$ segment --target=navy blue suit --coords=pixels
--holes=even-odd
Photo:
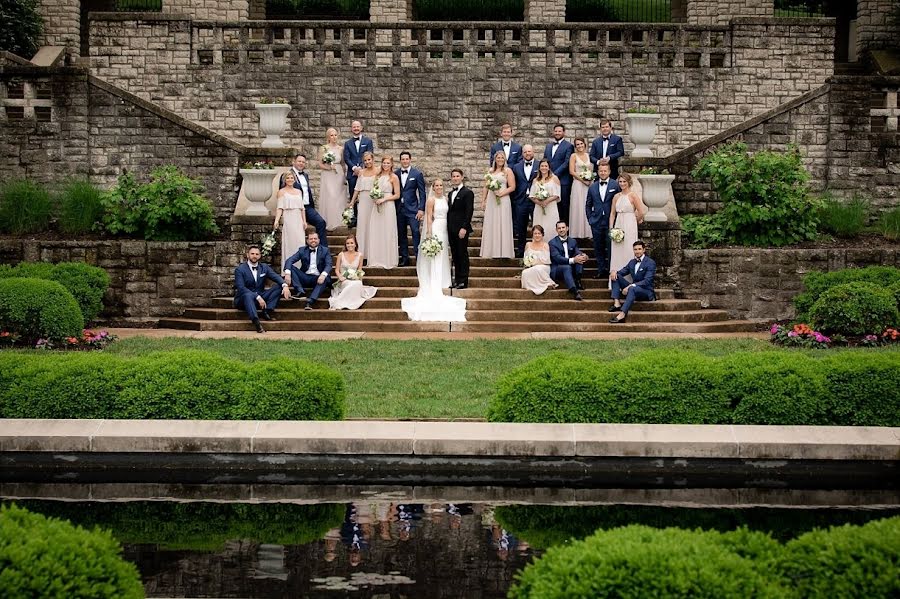
[[[648,301],[655,301],[654,281],[656,266],[655,261],[645,254],[636,272],[637,259],[633,259],[624,267],[617,272],[617,278],[612,283],[611,295],[613,299],[621,299],[621,290],[630,284],[624,276],[631,275],[633,284],[629,290],[621,310],[626,315],[636,299]]]
[[[538,174],[538,165],[539,161],[535,158],[533,162],[530,177],[525,177],[525,161],[520,162],[511,167],[515,180],[515,189],[511,195],[513,230],[516,242],[515,248],[516,256],[521,257],[524,252],[524,248],[527,241],[526,237],[528,221],[535,205],[529,198],[528,193],[532,183]]]
[[[319,273],[327,273],[322,283],[318,283],[318,275],[312,275],[307,273],[310,267],[312,250],[309,246],[302,247],[285,261],[283,270],[291,273],[291,283],[296,295],[303,295],[305,287],[313,288],[307,302],[310,306],[319,298],[322,292],[332,284],[330,273],[332,266],[332,258],[327,246],[319,245],[316,249],[316,265]]]
[[[557,281],[562,281],[568,291],[577,291],[577,283],[581,278],[583,270],[583,265],[576,263],[569,264],[569,259],[583,253],[577,246],[577,242],[572,237],[568,237],[565,242],[568,249],[568,259],[566,256],[563,242],[558,235],[549,241],[551,264],[551,278]]]
[[[614,134],[610,134],[606,154],[603,153],[603,140],[602,135],[593,140],[590,148],[589,155],[592,163],[596,166],[599,160],[604,157],[609,158],[609,162],[612,178],[617,180],[619,172],[619,159],[624,156],[624,145],[621,137]]]
[[[303,194],[303,187],[300,181],[300,177],[305,181],[308,192],[308,198],[304,193],[305,215],[306,223],[315,227],[322,244],[327,246],[327,238],[326,221],[315,209],[314,195],[307,171],[299,172],[293,167],[291,169],[295,177],[294,188],[300,190]],[[284,188],[284,177],[282,176],[279,185]]]
[[[353,167],[357,166],[362,167],[362,156],[367,151],[374,153],[375,149],[374,142],[369,138],[361,134],[360,143],[360,149],[356,151],[355,138],[351,138],[345,142],[343,150],[343,158],[345,166],[347,170],[346,177],[348,182],[349,196],[352,198],[355,188],[357,177],[353,172]]]
[[[544,158],[548,160],[552,171],[560,181],[560,185],[561,189],[558,209],[560,220],[569,223],[569,206],[572,183],[572,178],[569,168],[570,159],[574,151],[574,147],[571,142],[563,139],[559,143],[556,153],[552,153],[553,142],[547,144],[544,153]]]
[[[507,166],[511,167],[523,160],[522,151],[522,146],[518,143],[510,139],[510,149],[509,156],[507,160]],[[489,165],[493,168],[495,154],[500,151],[503,151],[503,143],[502,139],[494,143],[490,149],[490,157]]]
[[[257,297],[262,297],[266,305],[266,310],[274,310],[277,306],[281,294],[284,281],[281,276],[264,263],[257,263],[257,273],[255,278],[248,262],[244,262],[237,267],[234,272],[235,284],[234,307],[244,309],[251,321],[258,321],[258,309]],[[277,284],[265,290],[265,282],[266,278]]]
[[[609,238],[609,220],[611,213],[613,196],[621,191],[616,180],[611,177],[607,180],[607,184],[601,193],[601,180],[595,180],[589,187],[585,206],[587,220],[591,227],[598,273],[608,277],[611,252],[611,242]]]
[[[409,256],[407,230],[407,224],[411,230],[414,249],[417,256],[420,240],[420,224],[416,216],[419,211],[424,212],[427,198],[425,177],[422,172],[417,168],[410,166],[405,186],[403,185],[402,168],[394,171],[401,185],[400,199],[397,203],[398,243],[400,252],[401,262],[408,262]]]

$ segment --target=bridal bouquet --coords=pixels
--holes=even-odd
[[[365,274],[362,269],[349,268],[345,268],[342,274],[345,279],[353,281],[358,280],[362,280]]]
[[[593,171],[590,167],[586,166],[580,170],[578,174],[580,179],[584,181],[589,183],[589,182],[593,181],[594,175]]]
[[[354,215],[354,211],[352,207],[348,207],[343,211],[341,216],[344,226],[350,227]]]
[[[324,152],[322,160],[325,164],[333,164],[337,159],[333,151],[323,146]]]
[[[420,247],[421,251],[428,257],[433,258],[439,255],[443,249],[443,244],[439,238],[435,235],[428,236],[421,242]]]
[[[495,192],[499,190],[503,187],[503,183],[501,179],[493,176],[489,172],[484,178],[486,182],[486,186],[488,190]],[[500,198],[497,198],[497,204],[500,205]]]
[[[260,250],[261,254],[265,257],[270,255],[273,249],[276,244],[276,233],[274,230],[262,238]]]
[[[384,193],[380,187],[379,179],[376,179],[370,192],[370,198],[374,201],[384,198]],[[378,212],[381,213],[382,211],[382,206],[380,204],[376,206]]]
[[[544,184],[539,183],[535,196],[538,199],[542,201],[548,199],[550,196],[549,192]],[[545,206],[541,206],[543,215],[547,214]]]
[[[620,243],[624,240],[625,236],[624,229],[614,228],[609,230],[609,237],[612,241],[616,243]]]
[[[529,253],[524,256],[523,260],[523,264],[527,269],[537,264],[536,258],[533,254]]]

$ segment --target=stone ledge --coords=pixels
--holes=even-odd
[[[244,454],[443,456],[520,457],[548,456],[798,460],[851,460],[900,461],[900,428],[697,425],[450,423],[434,422],[358,421],[327,422],[66,420],[0,419],[0,452],[164,453],[179,454],[235,453]]]

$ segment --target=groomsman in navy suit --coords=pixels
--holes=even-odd
[[[595,279],[608,278],[609,272],[611,249],[611,242],[609,238],[609,222],[611,214],[613,197],[621,191],[616,180],[611,178],[609,164],[600,164],[598,168],[599,179],[594,181],[589,188],[586,201],[586,217],[591,228],[597,264],[597,272]]]
[[[656,297],[654,289],[654,280],[656,269],[655,261],[645,254],[645,248],[642,241],[634,241],[633,246],[634,258],[625,266],[617,272],[610,275],[612,282],[612,290],[611,294],[615,304],[609,308],[609,312],[621,312],[616,316],[610,319],[609,323],[620,323],[624,322],[631,307],[635,300],[655,301]],[[623,305],[620,300],[624,293],[625,301]],[[631,276],[631,282],[625,277]]]
[[[259,262],[261,255],[260,247],[252,244],[247,251],[247,261],[239,265],[234,272],[235,283],[234,306],[244,310],[254,325],[258,333],[266,333],[259,320],[260,312],[263,318],[270,321],[275,320],[273,312],[277,306],[280,295],[287,299],[291,296],[288,284],[274,271],[268,265]],[[265,290],[265,279],[273,281],[276,285]]]
[[[561,124],[555,124],[553,131],[553,139],[545,146],[544,158],[549,161],[551,169],[560,181],[561,189],[558,209],[560,219],[569,222],[569,206],[572,183],[572,178],[569,168],[569,162],[574,149],[572,143],[564,139],[565,135],[565,127]]]
[[[581,293],[583,286],[581,281],[583,269],[583,265],[587,260],[587,256],[577,246],[576,240],[568,236],[568,226],[564,221],[560,220],[555,227],[558,235],[549,241],[551,264],[551,278],[555,281],[560,282],[572,293],[575,300],[580,301],[584,300]]]
[[[314,196],[308,174],[305,170],[307,163],[307,157],[303,154],[296,154],[291,169],[295,177],[294,187],[301,191],[303,199],[305,211],[305,219],[308,225],[314,226],[321,239],[327,244],[326,227],[326,220],[315,210]],[[279,186],[284,188],[284,179],[282,176]]]
[[[529,218],[534,208],[528,194],[533,181],[538,173],[538,162],[535,158],[533,148],[529,143],[522,147],[523,161],[511,167],[515,180],[515,189],[511,195],[512,206],[513,231],[515,239],[515,254],[516,258],[523,258],[524,248],[527,242],[526,235]]]
[[[501,126],[500,139],[491,146],[490,153],[490,160],[489,165],[493,167],[495,154],[499,151],[503,151],[506,155],[507,159],[507,166],[512,167],[522,161],[523,157],[521,145],[512,140],[512,127],[510,123],[505,123]]]
[[[374,153],[375,149],[374,142],[362,133],[363,128],[361,122],[357,120],[352,122],[351,127],[352,137],[345,142],[343,152],[343,158],[347,172],[346,176],[348,181],[349,197],[352,198],[357,180],[357,174],[362,168],[362,157],[364,153],[368,151]]]
[[[308,232],[306,239],[307,245],[298,249],[299,250],[284,262],[283,273],[287,280],[294,290],[293,299],[301,299],[304,294],[304,288],[311,287],[312,291],[309,296],[305,309],[310,310],[325,289],[331,286],[330,272],[332,268],[332,259],[328,246],[321,246],[318,234],[314,232]]]
[[[411,153],[403,150],[400,154],[400,168],[394,171],[400,181],[401,191],[399,203],[397,207],[398,239],[400,257],[399,266],[407,266],[409,262],[407,224],[411,231],[414,250],[417,256],[420,242],[420,223],[424,217],[424,213],[426,202],[426,185],[424,177],[420,170],[411,166]]]
[[[589,153],[591,161],[598,166],[601,164],[609,164],[612,178],[617,180],[619,172],[619,159],[624,156],[624,145],[621,137],[612,133],[612,122],[608,119],[602,119],[600,122],[600,136],[593,140]]]

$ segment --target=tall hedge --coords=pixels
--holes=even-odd
[[[12,598],[75,599],[128,599],[145,597],[136,567],[122,558],[119,544],[108,531],[97,530],[89,531],[65,521],[34,514],[15,506],[0,506],[0,596]]]
[[[39,262],[22,262],[15,266],[0,265],[0,279],[13,277],[22,278],[36,278],[56,281],[61,284],[71,293],[78,303],[86,325],[95,320],[102,310],[103,306],[102,300],[110,284],[110,278],[104,269],[81,262],[65,262],[54,264]]]
[[[10,353],[0,353],[0,418],[64,418],[282,420],[340,420],[345,414],[345,385],[342,376],[332,369],[303,360],[280,359],[250,363],[230,359],[212,352],[188,350],[156,353],[130,358],[98,352],[57,355]]]
[[[858,353],[844,352],[822,359],[791,351],[739,352],[718,359],[693,352],[649,350],[621,360],[605,361],[557,353],[540,357],[502,376],[489,406],[489,420],[501,422],[531,422],[812,425],[849,425],[900,426],[900,351]]]
[[[39,279],[25,278],[0,279],[0,329],[19,334],[30,342],[41,338],[55,340],[80,336],[84,327],[84,320],[80,309],[72,294],[57,282]]]

